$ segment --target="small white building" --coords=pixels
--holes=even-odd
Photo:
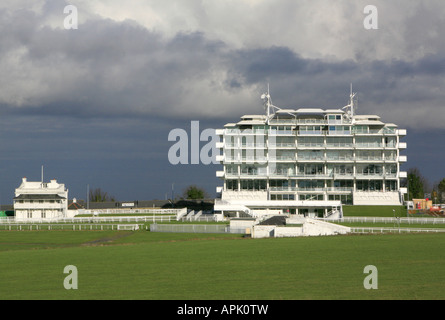
[[[24,177],[20,186],[15,190],[14,205],[15,216],[17,220],[48,219],[62,218],[67,216],[68,206],[68,191],[63,184],[58,183],[55,179],[51,180],[49,183],[41,182],[34,182],[28,181]]]

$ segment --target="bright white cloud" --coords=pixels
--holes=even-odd
[[[209,39],[222,41],[231,47],[239,49],[243,48],[281,46],[288,47],[306,58],[329,57],[340,60],[347,59],[416,59],[427,53],[436,53],[444,25],[445,7],[441,0],[421,1],[398,0],[392,1],[377,0],[372,3],[378,8],[379,30],[365,30],[362,23],[366,16],[363,11],[370,1],[361,0],[352,2],[348,1],[308,0],[264,0],[260,1],[244,0],[211,1],[191,0],[167,0],[163,1],[153,0],[144,1],[132,0],[123,2],[118,0],[98,0],[94,1],[77,0],[73,1],[85,15],[97,16],[118,21],[133,20],[152,31],[156,31],[170,38],[181,32],[203,32]]]

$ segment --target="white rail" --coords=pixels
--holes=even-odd
[[[162,215],[158,216],[152,215],[154,216],[116,216],[94,217],[76,217],[70,218],[48,219],[29,219],[31,220],[10,218],[4,219],[0,219],[0,225],[5,224],[46,224],[50,223],[65,224],[72,223],[70,224],[91,223],[119,223],[142,222],[167,222],[176,221],[176,215]]]
[[[403,228],[371,227],[351,227],[351,233],[441,233],[445,232],[445,228],[436,229],[428,228]]]
[[[16,223],[12,224],[0,224],[0,230],[17,231],[37,231],[41,230],[54,231],[61,230],[84,231],[91,231],[122,230],[124,229],[118,227],[123,225],[115,224],[21,224]],[[135,226],[137,225],[129,225],[132,226],[132,230],[141,229],[144,225],[138,225],[137,229]]]
[[[412,224],[445,224],[445,218],[431,217],[344,217],[340,219],[326,219],[327,221],[332,222],[340,222],[338,223],[344,222],[351,223],[355,222],[364,223],[386,223],[391,224],[389,223]]]

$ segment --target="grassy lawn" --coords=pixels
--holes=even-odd
[[[402,223],[398,224],[394,222],[386,223],[381,223],[363,222],[365,223],[359,222],[343,222],[339,223],[336,224],[338,224],[350,227],[371,227],[378,228],[382,227],[387,228],[395,228],[393,227],[399,228],[397,227],[404,228],[413,228],[411,229],[421,228],[440,229],[445,228],[445,224],[412,224]]]
[[[281,300],[298,299],[444,299],[445,275],[443,271],[445,264],[445,235],[440,234],[380,235],[357,235],[326,237],[270,239],[252,239],[230,234],[185,234],[115,231],[1,231],[0,239],[0,299],[179,299],[248,300],[277,299]],[[65,265],[74,265],[78,268],[79,290],[66,290],[63,286]],[[368,265],[375,265],[378,270],[378,290],[365,290],[363,286],[364,275],[363,270]]]
[[[344,216],[356,216],[379,217],[394,217],[394,212],[396,217],[406,217],[407,215],[406,207],[402,206],[353,206],[349,205],[347,206],[343,206],[343,212]]]

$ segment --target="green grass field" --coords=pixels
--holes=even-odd
[[[397,217],[407,217],[407,212],[406,207],[402,206],[354,206],[351,205],[347,206],[343,206],[343,210],[344,216],[359,216],[382,217],[393,217],[394,215]]]
[[[352,235],[327,237],[268,239],[252,239],[230,234],[185,234],[115,231],[0,231],[0,299],[93,299],[236,300],[355,299],[445,299],[445,234]],[[62,284],[66,276],[63,272],[66,265],[75,265],[78,270],[78,290],[66,290]],[[366,276],[363,272],[366,265],[375,265],[378,270],[378,290],[366,290],[362,284]]]

